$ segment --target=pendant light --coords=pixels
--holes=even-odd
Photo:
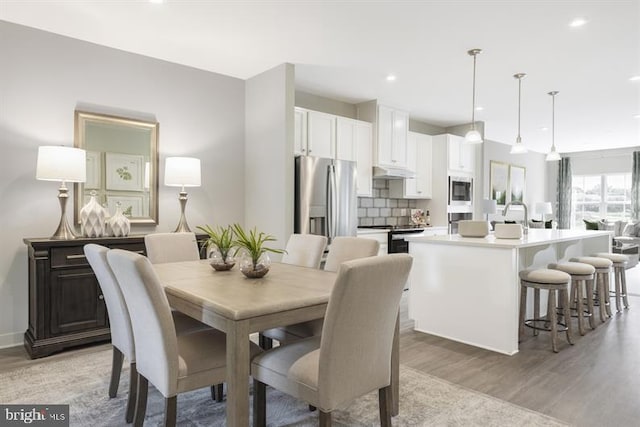
[[[472,49],[467,52],[469,56],[473,56],[473,74],[472,97],[472,114],[471,125],[470,130],[466,133],[465,138],[465,142],[469,144],[479,144],[483,142],[482,136],[479,131],[475,127],[475,94],[476,72],[476,56],[483,51],[480,49]]]
[[[527,75],[524,73],[518,73],[512,76],[518,80],[518,131],[516,141],[512,147],[510,151],[511,154],[519,154],[526,153],[527,149],[522,142],[521,137],[521,85],[522,79]]]
[[[551,150],[546,157],[546,161],[557,161],[561,160],[560,154],[556,151],[555,142],[555,96],[560,92],[556,91],[552,91],[548,93],[552,98],[552,133],[551,131],[552,139],[552,143]]]

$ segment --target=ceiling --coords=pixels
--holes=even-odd
[[[542,1],[500,0],[434,1],[256,1],[165,0],[164,4],[153,4],[147,0],[113,1],[0,0],[0,19],[144,55],[244,79],[286,62],[295,64],[297,89],[351,103],[373,100],[409,111],[413,119],[444,127],[471,122],[472,58],[465,53],[472,48],[484,49],[477,59],[477,104],[484,109],[476,112],[476,120],[485,121],[485,139],[512,144],[517,134],[517,83],[512,74],[523,72],[528,74],[522,82],[522,140],[532,151],[547,152],[551,142],[551,89],[560,91],[556,99],[556,145],[560,153],[640,146],[640,105],[640,80],[629,79],[640,74],[640,0]],[[568,25],[576,17],[583,17],[589,22],[579,28]],[[390,73],[398,77],[393,83],[385,79]]]

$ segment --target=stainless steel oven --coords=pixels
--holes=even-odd
[[[448,204],[451,206],[471,206],[473,203],[473,178],[469,177],[461,177],[449,176],[449,193]]]
[[[449,230],[449,234],[458,234],[458,222],[462,220],[471,220],[473,214],[469,212],[459,212],[455,213],[449,213],[448,216]]]

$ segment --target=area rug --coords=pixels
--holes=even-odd
[[[124,415],[128,385],[128,365],[124,364],[118,396],[112,399],[108,398],[107,393],[111,363],[111,350],[106,345],[104,350],[90,353],[81,353],[62,359],[36,364],[4,373],[0,378],[0,404],[70,404],[70,425],[75,426],[125,426]],[[400,414],[392,420],[394,426],[560,426],[567,424],[544,415],[453,384],[401,365],[400,376]],[[209,390],[205,389],[178,395],[178,426],[225,426],[225,402],[217,403],[211,400]],[[269,426],[317,426],[317,412],[309,412],[307,405],[268,387],[267,394],[267,421]],[[334,413],[334,426],[379,426],[377,393],[372,393],[354,402],[348,407]],[[161,425],[163,416],[163,397],[150,386],[147,414],[145,426]]]

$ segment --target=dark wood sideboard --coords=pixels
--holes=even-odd
[[[23,241],[28,247],[29,291],[28,328],[24,335],[24,345],[31,358],[40,358],[72,347],[110,340],[108,315],[104,299],[96,278],[84,255],[83,246],[93,242],[110,248],[117,248],[145,254],[144,234],[125,237],[81,238],[70,240],[56,240],[37,238],[28,238]],[[200,247],[205,236],[197,235]]]

